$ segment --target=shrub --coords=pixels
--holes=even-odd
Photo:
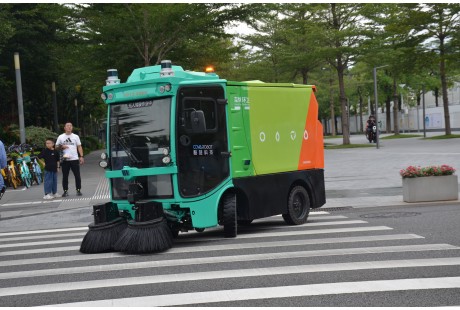
[[[419,166],[410,166],[405,169],[400,170],[400,175],[404,178],[410,178],[430,176],[437,176],[450,175],[454,174],[456,170],[452,167],[447,165],[442,165],[438,166],[433,166],[423,167],[423,168]]]

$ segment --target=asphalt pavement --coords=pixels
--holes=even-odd
[[[402,193],[402,180],[398,172],[410,165],[418,165],[422,166],[446,164],[460,170],[460,139],[432,140],[425,140],[420,133],[420,137],[387,140],[381,139],[378,150],[375,146],[367,148],[325,149],[325,173],[326,203],[322,209],[337,208],[355,208],[397,206],[409,206],[415,204],[403,202]],[[50,201],[43,200],[43,185],[34,185],[28,189],[22,187],[15,190],[8,188],[0,203],[0,229],[11,225],[6,225],[6,220],[18,219],[35,215],[45,215],[56,212],[66,212],[66,218],[70,221],[69,216],[75,219],[75,225],[81,225],[80,220],[91,222],[91,215],[92,205],[110,200],[108,182],[104,176],[104,170],[98,166],[101,151],[95,151],[85,156],[85,164],[81,166],[82,184],[82,197],[76,196],[73,174],[69,175],[69,197],[54,199]],[[352,144],[363,144],[368,143],[363,135],[352,135],[350,139]],[[342,138],[325,139],[325,143],[332,144],[342,144]],[[48,218],[58,225],[62,224],[62,218],[54,216]],[[62,174],[58,176],[58,192],[62,194]],[[442,135],[442,132],[429,132],[426,136]],[[458,201],[436,202],[435,204],[459,202]],[[387,136],[382,133],[381,138]],[[421,204],[432,204],[434,203],[417,203]]]

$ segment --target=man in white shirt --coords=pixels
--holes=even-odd
[[[77,195],[82,196],[81,189],[80,165],[84,164],[83,150],[79,136],[73,133],[72,134],[73,127],[72,123],[67,122],[64,127],[65,133],[61,134],[57,139],[56,144],[56,149],[64,151],[63,160],[61,164],[61,167],[63,175],[62,179],[63,193],[62,197],[68,196],[68,180],[70,169],[73,172],[75,179]]]

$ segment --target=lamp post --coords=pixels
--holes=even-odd
[[[16,76],[17,95],[18,101],[19,126],[20,130],[20,141],[22,144],[26,142],[25,132],[24,115],[23,103],[22,88],[22,84],[20,66],[19,53],[15,52],[14,55],[15,72]]]
[[[377,85],[377,69],[389,66],[387,65],[383,65],[385,66],[374,67],[373,70],[374,88],[375,106],[375,110],[376,128],[377,126],[376,133],[376,148],[379,149],[379,132],[378,113],[378,104]]]

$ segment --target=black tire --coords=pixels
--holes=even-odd
[[[205,231],[205,228],[195,228],[195,231],[201,233]]]
[[[237,236],[237,220],[236,199],[236,195],[233,193],[226,193],[222,199],[222,221],[224,228],[224,238],[233,238]]]
[[[288,198],[287,209],[288,213],[282,215],[286,223],[290,225],[300,225],[306,223],[309,214],[310,208],[310,201],[309,196],[307,191],[304,187],[300,186],[296,186],[290,190]]]

